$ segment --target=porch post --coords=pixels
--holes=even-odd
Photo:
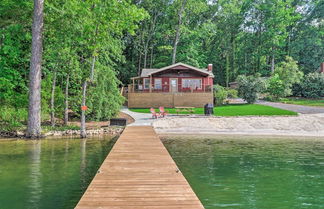
[[[136,79],[132,78],[133,85],[132,86],[132,92],[134,92],[135,88],[135,80]]]

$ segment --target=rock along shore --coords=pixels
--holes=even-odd
[[[119,135],[124,129],[124,127],[114,126],[115,127],[110,126],[112,127],[108,127],[97,129],[93,129],[87,130],[87,134],[88,136],[103,135]],[[80,135],[80,130],[65,130],[63,131],[49,131],[43,134],[44,137],[56,137],[71,136],[76,136]],[[10,131],[6,132],[2,131],[1,133],[0,131],[0,137],[7,138],[25,138],[25,133],[22,131]]]

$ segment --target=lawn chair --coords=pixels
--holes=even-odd
[[[152,118],[158,119],[156,118],[160,117],[160,115],[158,112],[157,114],[154,108],[150,108],[150,112],[152,113]]]
[[[163,118],[164,117],[168,114],[167,113],[164,108],[165,107],[160,106],[162,107],[159,107],[160,114]]]

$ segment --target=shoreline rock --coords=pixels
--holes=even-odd
[[[125,127],[119,127],[115,126],[117,127],[108,127],[97,129],[93,129],[87,130],[87,134],[88,136],[107,135],[120,135],[123,131]],[[76,136],[80,135],[80,130],[65,130],[63,131],[49,131],[43,134],[44,139],[45,138],[48,137],[56,137],[71,136]],[[0,138],[8,138],[12,139],[13,138],[17,138],[22,139],[20,138],[25,138],[25,133],[22,131],[0,131]]]

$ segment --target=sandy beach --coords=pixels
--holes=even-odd
[[[202,135],[211,135],[215,134],[220,135],[225,135],[229,134],[234,135],[257,135],[280,136],[305,136],[324,137],[324,114],[301,114],[297,116],[256,116],[234,117],[198,117],[194,116],[178,117],[172,117],[156,120],[153,124],[155,131],[159,134],[179,134],[183,135],[187,134]]]

